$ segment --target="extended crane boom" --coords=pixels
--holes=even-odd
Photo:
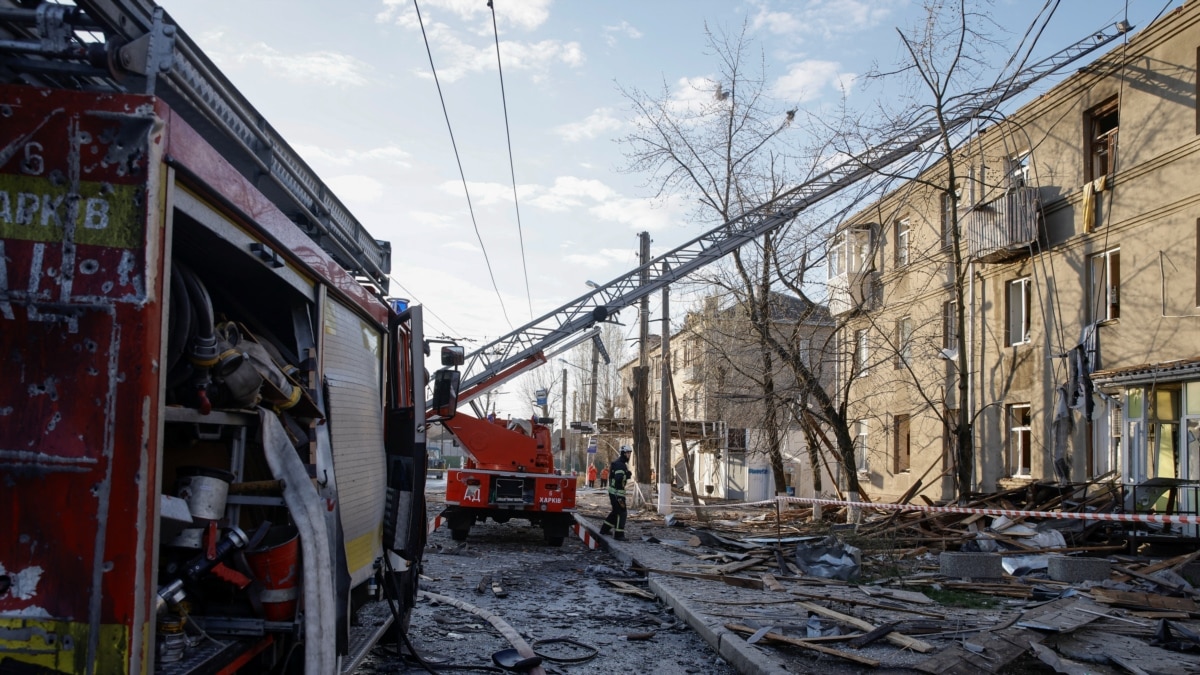
[[[916,153],[923,145],[944,132],[935,120],[926,119],[914,129],[907,129],[774,199],[722,224],[633,270],[468,354],[464,365],[461,403],[529,368],[545,362],[544,351],[674,282],[719,259],[756,238],[788,223],[807,208]],[[1103,46],[1131,29],[1120,24],[1093,34],[1020,71],[1004,83],[963,95],[948,111],[946,131],[951,132],[1024,91],[1039,80]]]

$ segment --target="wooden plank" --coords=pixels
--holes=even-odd
[[[818,652],[824,654],[837,657],[874,668],[879,666],[879,661],[847,652],[811,643],[799,638],[794,638],[777,633],[769,632],[762,636],[762,640],[786,644]],[[728,623],[724,626],[734,633],[754,634],[756,630],[744,625],[732,623]]]
[[[612,579],[608,579],[607,582],[616,588],[617,592],[628,595],[633,595],[645,599],[654,601],[658,598],[651,592],[637,587],[622,581]]]
[[[982,648],[981,653],[973,653],[957,643],[945,649],[912,667],[917,670],[936,675],[975,675],[979,673],[996,673],[1028,651],[1031,644],[1040,643],[1045,637],[1038,632],[1014,627],[982,634],[973,639],[975,644]]]
[[[875,630],[875,626],[866,621],[813,603],[798,601],[799,605],[813,613],[842,622],[868,632]],[[900,633],[893,632],[885,636],[887,640],[894,645],[922,653],[928,653],[935,649],[933,645]]]
[[[896,630],[896,622],[891,622],[882,625],[867,633],[850,641],[848,645],[855,649],[860,649]]]
[[[1131,592],[1095,587],[1089,591],[1096,600],[1105,604],[1137,609],[1195,612],[1197,608],[1196,602],[1189,598],[1177,598],[1155,594]]]
[[[760,575],[765,587],[772,592],[785,592],[786,590],[784,586],[770,573],[764,573]]]
[[[764,562],[764,558],[752,557],[744,560],[733,562],[713,568],[713,573],[719,575],[730,574],[756,566]]]

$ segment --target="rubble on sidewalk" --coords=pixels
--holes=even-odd
[[[823,665],[842,663],[828,672],[857,672],[864,667],[901,667],[929,673],[1017,672],[1034,664],[1064,672],[1200,673],[1200,594],[1191,584],[1200,580],[1200,546],[1178,533],[1129,523],[1069,519],[1069,514],[1119,511],[1119,493],[1104,483],[1065,486],[1033,484],[971,499],[968,508],[1004,511],[1006,515],[945,513],[864,508],[860,524],[845,524],[845,509],[824,508],[825,521],[812,521],[812,508],[788,504],[751,510],[735,503],[711,504],[702,516],[684,506],[674,511],[670,528],[656,513],[632,513],[630,550],[635,559],[651,561],[640,570],[687,595],[703,622],[787,663],[796,659],[820,659]],[[988,553],[1002,558],[1002,571],[993,579],[971,580],[943,575],[938,557],[943,551]],[[799,551],[812,558],[859,563],[845,575],[803,564]],[[1024,517],[1021,511],[1053,513],[1053,517]],[[720,584],[722,590],[704,590],[706,584]]]

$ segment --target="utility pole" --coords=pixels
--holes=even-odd
[[[639,365],[633,369],[634,388],[632,392],[633,402],[633,432],[635,468],[638,483],[644,486],[644,490],[649,491],[649,478],[651,470],[647,416],[648,410],[648,377],[649,297],[643,296],[639,303]],[[639,234],[640,244],[640,264],[639,277],[641,285],[646,285],[649,281],[650,240],[648,232],[643,232]]]
[[[664,285],[662,291],[662,335],[660,343],[661,371],[659,426],[659,451],[657,471],[658,511],[660,515],[671,514],[672,481],[670,480],[672,452],[670,425],[670,401],[671,383],[669,285]],[[663,262],[664,274],[670,271],[667,264]]]

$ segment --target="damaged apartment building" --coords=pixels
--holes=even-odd
[[[934,501],[957,498],[955,428],[970,421],[974,457],[963,492],[990,492],[1030,482],[1120,481],[1127,491],[1126,507],[1164,508],[1168,491],[1174,511],[1196,512],[1196,493],[1186,485],[1200,479],[1200,193],[1200,108],[1197,104],[1197,69],[1200,64],[1200,1],[1173,10],[1009,116],[980,120],[957,151],[855,215],[829,241],[829,303],[845,358],[838,379],[849,386],[859,477],[875,501],[895,500],[920,481],[916,492]]]
[[[691,455],[693,473],[700,496],[752,501],[766,499],[786,489],[799,496],[814,496],[829,490],[837,470],[809,440],[798,412],[805,394],[780,358],[773,355],[767,366],[741,298],[710,296],[686,316],[682,326],[670,336],[669,345],[673,393],[668,389],[673,481],[683,487],[687,479],[679,430],[679,416]],[[832,370],[823,364],[835,327],[826,308],[783,293],[771,293],[767,302],[772,334],[782,344],[797,353],[826,386],[832,383]],[[658,336],[652,336],[648,343],[649,435],[656,454],[659,443],[658,421],[662,416],[662,344]],[[601,420],[602,429],[611,433],[631,435],[630,420]],[[619,367],[624,391],[632,390],[635,359]],[[778,448],[778,475],[770,447]]]

